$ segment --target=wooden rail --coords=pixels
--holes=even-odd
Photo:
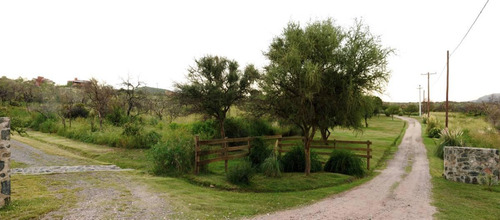
[[[195,166],[194,173],[197,174],[200,172],[200,167],[207,164],[219,161],[225,161],[225,170],[227,173],[228,161],[229,160],[245,157],[249,155],[251,150],[250,142],[255,139],[258,138],[269,141],[275,140],[274,151],[280,155],[284,152],[290,152],[282,147],[290,147],[298,144],[302,144],[304,137],[299,136],[287,137],[283,137],[280,135],[275,135],[273,136],[247,137],[243,138],[231,138],[208,140],[200,140],[199,136],[195,136]],[[365,152],[362,154],[356,154],[356,156],[362,157],[367,159],[367,169],[370,169],[370,159],[372,158],[370,145],[373,144],[369,141],[355,141],[333,140],[324,141],[320,140],[313,140],[311,143],[311,148],[316,149],[341,149]],[[352,147],[338,146],[338,144],[359,145],[366,145],[366,148],[358,147]],[[330,155],[330,152],[316,152],[321,155]],[[201,146],[212,146],[212,149],[201,149]],[[228,146],[232,143],[236,143],[239,146]],[[210,157],[206,159],[200,159],[203,157]]]

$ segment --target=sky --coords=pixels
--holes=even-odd
[[[172,89],[175,82],[185,82],[188,67],[194,65],[194,60],[207,55],[217,55],[236,60],[241,68],[252,63],[261,70],[268,62],[263,54],[267,50],[273,38],[280,35],[289,22],[298,22],[303,26],[310,22],[332,18],[337,25],[347,28],[353,25],[355,19],[360,19],[369,26],[372,34],[380,36],[382,45],[395,49],[395,53],[388,59],[391,76],[383,94],[378,94],[386,102],[419,102],[419,84],[427,91],[427,73],[437,73],[430,76],[431,101],[445,101],[446,75],[446,50],[452,52],[459,43],[486,2],[475,0],[430,0],[408,1],[395,0],[295,1],[222,1],[218,0],[204,1],[129,1],[125,0],[45,1],[0,1],[0,76],[29,79],[40,76],[53,80],[58,84],[63,84],[72,79],[89,79],[93,77],[117,88],[121,81],[129,76],[134,80],[138,79],[152,87]],[[450,58],[450,85],[449,96],[451,101],[469,101],[491,93],[500,93],[500,71],[498,67],[500,46],[500,1],[492,0],[488,4],[467,37]]]

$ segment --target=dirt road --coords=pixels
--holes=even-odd
[[[431,186],[428,160],[426,156],[426,150],[421,138],[421,126],[417,120],[411,118],[401,117],[400,118],[407,121],[409,125],[398,151],[385,169],[379,175],[369,182],[352,190],[326,199],[314,204],[296,209],[283,211],[266,215],[256,217],[255,219],[431,219],[436,210],[430,203]]]
[[[71,157],[51,154],[45,151],[43,147],[49,147],[49,143],[42,143],[32,139],[15,137],[20,140],[29,140],[30,144],[25,143],[12,139],[12,156],[11,160],[23,164],[24,168],[17,168],[25,171],[12,174],[15,175],[31,174],[34,167],[36,171],[42,170],[61,169],[65,165],[73,165],[69,168],[76,168],[76,171],[51,174],[46,183],[49,191],[53,192],[56,198],[64,200],[64,204],[57,209],[36,218],[39,219],[166,219],[173,214],[168,203],[168,195],[163,192],[157,192],[140,180],[140,176],[135,175],[133,171],[114,172],[108,171],[98,171],[89,166],[94,160],[79,159],[76,155]],[[67,156],[72,152],[64,152]],[[40,175],[40,171],[32,174]],[[12,185],[18,184],[13,180]],[[120,169],[116,167],[110,170]],[[53,172],[44,172],[48,174]]]

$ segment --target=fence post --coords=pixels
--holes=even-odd
[[[336,142],[337,142],[335,138],[333,141],[334,147],[334,151],[336,148]]]
[[[194,139],[195,139],[195,162],[194,169],[195,167],[194,171],[195,175],[199,174],[199,166],[200,158],[199,154],[200,150],[199,141],[199,137],[197,134]]]
[[[228,158],[227,160],[228,154],[228,145],[226,141],[224,141],[223,146],[224,150],[225,166],[225,170],[226,174],[228,170]],[[228,137],[223,138],[226,140],[227,138]]]
[[[370,147],[371,143],[368,139],[367,144],[367,170],[370,170],[370,156],[371,158],[370,151]]]

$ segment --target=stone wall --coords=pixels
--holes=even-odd
[[[10,202],[11,187],[10,184],[10,159],[11,155],[10,150],[10,119],[5,117],[0,117],[0,208],[4,206]]]
[[[495,176],[497,180],[500,178],[500,155],[499,157],[500,150],[496,149],[465,147],[444,147],[444,176],[446,179],[458,182],[471,183],[475,184],[479,183],[481,178],[489,173]]]

